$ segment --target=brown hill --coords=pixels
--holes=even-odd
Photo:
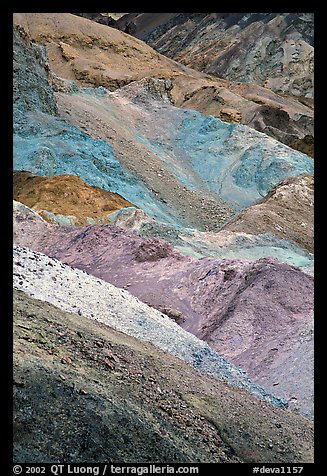
[[[289,178],[284,180],[275,187],[261,202],[251,206],[244,210],[236,219],[225,226],[224,230],[235,232],[243,232],[253,234],[268,232],[270,231],[282,238],[286,238],[292,240],[300,246],[313,253],[314,249],[314,214],[313,210],[314,194],[314,176],[305,175],[304,176]]]
[[[55,74],[66,79],[77,80],[82,86],[103,86],[111,90],[147,76],[160,77],[171,75],[184,72],[187,68],[159,54],[145,43],[118,30],[75,15],[64,13],[14,13],[14,23],[22,27],[33,41],[47,46],[50,65]]]
[[[80,178],[74,175],[64,174],[66,175],[47,177],[40,176],[24,171],[15,171],[13,175],[13,183],[14,199],[36,210],[42,217],[48,221],[57,221],[50,214],[62,216],[68,218],[70,223],[76,225],[84,225],[92,223],[109,223],[108,214],[125,207],[134,206],[133,204],[126,200],[118,194],[109,192],[94,186],[90,186]]]

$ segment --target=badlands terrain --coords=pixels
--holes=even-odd
[[[313,378],[314,217],[313,78],[313,14],[204,14],[15,13],[13,32],[13,109],[14,155],[13,161],[14,315],[14,462],[141,462],[290,463],[313,462],[314,383]]]

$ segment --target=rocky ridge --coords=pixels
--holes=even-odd
[[[314,248],[314,217],[313,213],[314,191],[314,180],[313,176],[300,176],[298,177],[285,179],[277,186],[272,189],[262,201],[244,210],[237,218],[226,225],[224,229],[234,232],[257,233],[272,231],[278,236],[292,240],[300,246],[313,254]]]
[[[300,416],[267,404],[244,392],[197,371],[181,360],[156,348],[152,345],[126,335],[96,321],[62,311],[50,304],[30,298],[23,291],[14,291],[14,436],[14,461],[30,463],[69,461],[88,463],[101,461],[133,463],[138,462],[176,463],[219,462],[223,463],[252,462],[311,462],[313,458],[313,423]]]
[[[54,175],[73,173],[84,179],[90,184],[123,195],[125,199],[144,209],[148,213],[161,221],[172,224],[184,225],[202,229],[214,229],[220,226],[231,213],[227,206],[216,194],[208,194],[208,184],[203,190],[203,179],[208,181],[206,169],[192,172],[192,163],[188,165],[183,157],[189,153],[188,148],[194,149],[194,144],[183,143],[183,137],[190,133],[190,125],[199,133],[201,153],[205,153],[210,141],[216,140],[218,130],[222,136],[232,133],[234,127],[213,118],[206,119],[200,115],[193,118],[189,110],[183,113],[170,105],[166,94],[164,81],[150,80],[135,86],[131,85],[122,95],[114,93],[109,97],[105,90],[83,90],[78,94],[57,93],[57,98],[60,103],[61,114],[65,115],[66,121],[37,110],[24,112],[19,108],[15,114],[15,133],[14,144],[15,168],[45,175]],[[148,116],[151,108],[156,108],[161,117],[171,122],[174,127],[170,132],[175,135],[178,128],[182,126],[182,143],[178,138],[168,147],[174,147],[176,151],[162,150],[163,128],[158,128],[158,137],[140,136],[139,126],[152,130],[153,118]],[[312,163],[303,156],[298,164],[293,162],[296,172],[312,170]],[[264,185],[266,191],[285,172],[277,164],[277,177],[264,184],[254,184],[255,187]],[[182,160],[179,169],[169,170],[176,152]],[[118,124],[116,116],[125,117],[128,111],[129,123]],[[102,137],[114,143],[115,152],[108,142],[90,138],[90,132],[97,138]],[[22,41],[15,53],[20,56],[26,54]],[[80,129],[74,128],[70,122],[85,129],[88,134],[82,133]],[[192,182],[184,184],[190,173],[193,175]],[[242,166],[236,175],[247,173]],[[203,143],[201,136],[204,132],[208,134]],[[264,138],[260,136],[252,138],[260,142]],[[21,76],[18,71],[17,80],[19,85]],[[286,154],[294,154],[289,149],[285,149]],[[237,142],[237,135],[244,134],[240,131],[234,136]],[[209,154],[208,159],[215,153],[213,149]],[[249,137],[255,132],[248,130]],[[150,121],[144,123],[146,116]],[[283,164],[279,157],[277,163]],[[135,148],[131,155],[131,146]],[[187,127],[183,133],[184,123]],[[117,161],[113,154],[119,156]],[[127,189],[125,183],[130,183]],[[206,208],[206,214],[201,213]],[[91,120],[94,116],[93,126]],[[251,167],[249,161],[247,167]]]
[[[61,175],[53,177],[44,177],[26,172],[21,172],[15,171],[13,179],[13,195],[15,200],[22,202],[39,213],[42,217],[51,222],[59,222],[63,224],[81,225],[110,222],[109,214],[126,207],[134,207],[133,205],[118,194],[111,193],[97,187],[92,187],[88,185],[76,175]]]
[[[48,302],[65,311],[72,312],[96,320],[127,334],[146,342],[151,342],[157,347],[168,352],[189,363],[194,367],[207,374],[227,382],[231,385],[248,390],[259,398],[266,400],[282,408],[287,407],[287,402],[275,397],[251,381],[244,371],[236,367],[210,348],[207,344],[185,331],[169,317],[146,305],[127,292],[77,269],[72,268],[44,255],[22,247],[14,246],[14,288],[23,291],[33,298]],[[52,287],[55,281],[56,287]]]
[[[177,195],[184,193],[183,188],[206,195],[220,201],[220,209],[224,207],[222,200],[233,209],[239,210],[251,204],[263,196],[284,177],[313,172],[313,160],[307,156],[291,149],[265,135],[240,124],[229,124],[211,116],[205,116],[195,111],[179,109],[171,105],[163,98],[147,94],[149,81],[144,80],[127,86],[113,93],[109,93],[101,98],[81,91],[71,95],[57,94],[58,106],[64,118],[70,120],[75,126],[86,130],[94,136],[112,141],[115,152],[122,162],[140,176],[149,188],[156,190],[161,198],[169,204]],[[165,82],[161,80],[153,80],[155,92],[160,94]],[[223,215],[223,220],[229,218],[227,209]],[[121,124],[113,122],[119,114]],[[192,209],[188,208],[184,213],[192,214]],[[178,209],[179,199],[173,206]],[[168,193],[174,187],[174,193]],[[131,154],[131,147],[136,151]],[[211,222],[215,221],[212,215]]]
[[[312,53],[305,57],[313,32],[311,14],[225,14],[153,14],[132,14],[137,29],[128,35],[106,25],[130,20],[130,13],[114,21],[106,14],[87,14],[91,20],[73,14],[14,14],[14,161],[15,197],[27,204],[14,202],[14,270],[15,363],[15,458],[19,461],[99,461],[100,455],[109,461],[244,462],[312,461],[313,375],[313,103],[307,75],[312,79]],[[250,77],[256,84],[219,78],[216,72],[197,71],[160,54],[130,34],[152,35],[169,45],[172,22],[174,32],[189,29],[183,45],[175,36],[176,52],[191,51],[205,37],[208,62],[215,47],[209,41],[222,35],[227,53],[219,65]],[[253,66],[261,54],[260,72],[233,64],[228,43],[232,36]],[[282,64],[290,81],[279,81],[280,54],[283,49]],[[259,85],[265,71],[269,73],[269,88]],[[77,439],[70,423],[81,430]],[[265,46],[267,37],[277,42]],[[44,421],[47,411],[52,423]]]
[[[312,351],[313,278],[298,269],[279,262],[275,259],[267,258],[252,262],[241,260],[217,260],[210,258],[196,259],[184,256],[165,241],[154,238],[144,239],[110,225],[77,228],[48,225],[16,204],[15,243],[46,254],[65,263],[129,291],[147,304],[166,311],[168,315],[175,315],[181,326],[207,342],[216,350],[247,371],[254,381],[259,381],[264,387],[290,401],[293,407],[309,415],[313,414],[313,355]],[[305,347],[301,367],[294,366]],[[286,285],[289,293],[283,293]],[[301,372],[300,380],[297,370]]]
[[[202,232],[191,229],[187,230],[179,229],[157,222],[139,209],[129,207],[110,214],[110,222],[119,227],[129,230],[145,238],[157,237],[167,241],[184,254],[195,258],[208,257],[208,256],[221,259],[244,259],[252,261],[262,258],[273,256],[280,261],[297,267],[306,272],[312,273],[314,261],[313,253],[301,248],[288,238],[280,238],[274,234],[274,230],[269,231],[256,233],[253,228],[253,233],[247,233],[243,231],[228,231],[227,226],[216,232]],[[290,224],[283,230],[287,236]],[[311,218],[308,214],[309,227]],[[308,246],[311,246],[310,238]]]
[[[164,14],[157,13],[153,14],[140,14],[130,14],[123,17],[118,21],[117,26],[129,31],[137,37],[145,40],[158,51],[190,67],[235,81],[252,82],[265,86],[277,92],[313,98],[313,79],[312,81],[314,55],[313,40],[313,13],[188,13]],[[145,30],[144,23],[148,26]]]

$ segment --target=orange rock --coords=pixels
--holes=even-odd
[[[97,187],[89,185],[80,178],[76,176],[67,174],[59,176],[49,177],[40,176],[24,171],[14,171],[14,198],[29,207],[34,209],[47,221],[55,221],[55,217],[52,218],[48,213],[70,217],[70,223],[74,225],[85,225],[91,222],[102,223],[109,223],[108,215],[113,212],[125,207],[135,206],[116,193],[108,192]]]

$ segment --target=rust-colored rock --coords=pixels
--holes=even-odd
[[[288,145],[293,148],[293,149],[298,150],[312,157],[314,157],[314,139],[312,135],[307,134],[302,138],[297,139],[289,144]]]
[[[314,180],[313,176],[306,175],[298,177],[288,178],[279,183],[261,202],[249,207],[245,210],[233,221],[224,227],[224,230],[235,232],[243,232],[253,234],[272,232],[282,238],[286,238],[293,241],[303,248],[313,253],[314,249],[314,215],[313,211],[314,191]]]
[[[89,185],[80,178],[76,176],[67,174],[59,176],[48,177],[44,177],[23,171],[15,171],[13,177],[14,199],[23,203],[29,207],[34,209],[46,220],[50,222],[60,221],[60,217],[56,218],[57,215],[67,219],[70,224],[77,225],[83,225],[93,223],[109,223],[108,215],[113,212],[125,207],[134,206],[133,204],[126,200],[118,194],[109,192],[93,186]]]

